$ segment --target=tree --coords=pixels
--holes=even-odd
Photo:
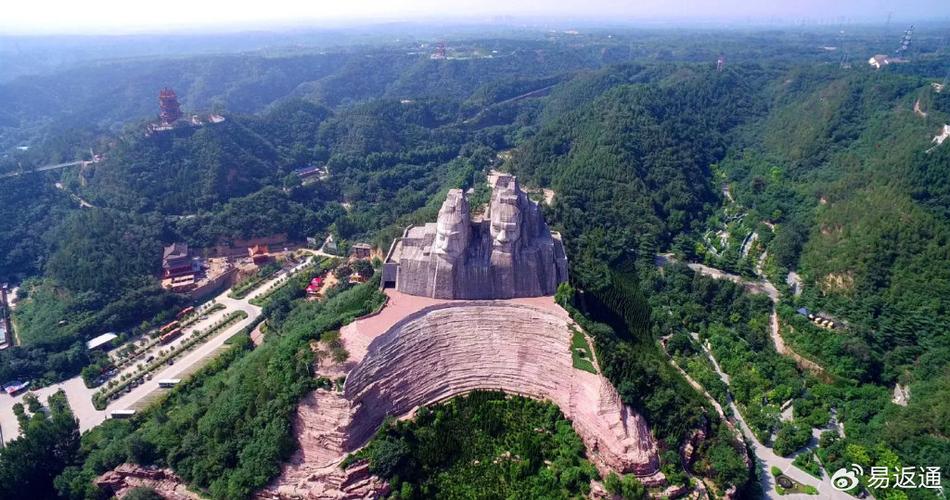
[[[142,487],[135,487],[128,492],[123,498],[126,500],[162,500],[165,498],[152,488]]]
[[[344,280],[349,277],[353,273],[353,269],[348,265],[343,265],[334,270],[334,276],[340,280]]]
[[[363,259],[353,262],[352,267],[353,271],[357,274],[364,279],[368,279],[372,277],[375,270],[369,260]]]
[[[619,496],[625,500],[643,500],[648,498],[646,489],[642,483],[633,475],[625,475],[621,477],[612,472],[608,476],[605,482],[605,488],[611,494]]]
[[[32,392],[28,392],[23,398],[27,408],[30,412],[36,414],[42,410],[42,405],[39,400],[37,396]]]
[[[402,464],[408,457],[411,450],[406,442],[401,439],[383,439],[377,443],[373,448],[370,460],[370,471],[375,474],[384,477],[391,477],[400,470]]]
[[[41,411],[33,412],[25,426],[21,426],[21,435],[7,444],[0,454],[0,498],[11,499],[52,499],[58,497],[53,481],[67,466],[75,464],[78,459],[80,441],[78,422],[70,409],[64,391],[59,391],[48,398],[49,413]]]
[[[299,176],[293,173],[291,173],[284,177],[283,184],[285,189],[291,189],[300,186],[302,182]]]
[[[776,436],[773,446],[774,451],[781,456],[788,456],[806,445],[811,438],[811,427],[805,424],[793,422],[787,422],[782,424]]]
[[[574,288],[568,282],[564,282],[559,284],[556,291],[555,298],[556,303],[566,308],[573,303],[575,292]]]

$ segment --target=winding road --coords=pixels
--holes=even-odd
[[[206,328],[233,312],[244,311],[248,316],[226,328],[177,360],[173,365],[167,366],[154,373],[152,379],[134,388],[128,393],[113,401],[103,410],[96,410],[92,402],[92,396],[99,388],[88,389],[80,376],[32,391],[45,405],[47,397],[62,389],[65,393],[71,408],[79,422],[79,430],[83,432],[97,426],[107,419],[112,411],[131,409],[159,389],[157,380],[173,378],[183,378],[192,372],[193,367],[218,351],[229,338],[254,321],[261,315],[261,308],[249,303],[252,299],[265,292],[274,284],[302,270],[314,260],[312,256],[288,270],[280,271],[275,277],[262,284],[241,300],[229,298],[230,288],[214,299],[226,307],[193,324],[190,328]],[[14,404],[22,401],[25,393],[14,397],[0,392],[0,436],[5,444],[19,435],[19,426],[13,411]]]
[[[784,475],[789,477],[802,484],[813,486],[818,490],[818,499],[853,500],[852,496],[833,487],[828,473],[822,469],[823,475],[820,480],[793,465],[793,458],[788,458],[775,454],[773,450],[760,442],[748,426],[733,399],[731,393],[727,393],[729,405],[742,433],[758,461],[760,483],[763,489],[771,498],[794,499],[815,499],[814,495],[796,494],[778,495],[775,489],[775,479],[771,473],[771,467],[778,467]],[[706,343],[699,342],[704,352],[712,364],[714,369],[724,383],[729,387],[730,377],[723,371]],[[698,341],[698,334],[692,333],[693,338]]]
[[[828,472],[824,471],[822,479],[815,478],[792,464],[793,459],[780,456],[759,441],[744,420],[730,393],[728,395],[730,408],[741,431],[758,461],[760,484],[769,497],[785,499],[816,499],[814,495],[796,494],[779,495],[775,489],[775,479],[772,475],[770,469],[776,466],[785,475],[803,484],[815,487],[818,491],[818,498],[840,500],[854,500],[852,496],[833,487]],[[687,263],[688,267],[696,272],[717,279],[725,279],[744,286],[749,292],[766,294],[772,302],[772,310],[770,320],[771,336],[777,352],[794,358],[800,368],[815,372],[823,373],[823,369],[813,362],[802,357],[786,346],[780,332],[776,306],[780,297],[778,290],[766,279],[750,280],[738,275],[697,263]],[[700,342],[697,333],[690,334],[700,344],[721,380],[729,387],[731,379],[721,368],[707,344]],[[720,415],[724,416],[723,410],[711,395],[674,363],[676,369],[686,376],[687,380],[694,388],[698,388],[713,404]],[[658,254],[655,258],[656,266],[661,267],[676,261],[672,254]]]
[[[87,161],[82,160],[78,161],[74,161],[42,166],[31,170],[25,171],[8,172],[0,175],[0,178],[8,178],[30,173],[47,171],[85,164],[86,163],[92,163],[92,161]]]
[[[767,295],[772,303],[772,309],[770,317],[770,335],[777,353],[793,358],[800,369],[808,371],[816,375],[824,375],[825,371],[823,367],[813,361],[802,356],[786,345],[780,331],[780,326],[776,308],[780,298],[780,293],[772,283],[765,279],[751,280],[738,275],[698,263],[687,263],[688,267],[694,271],[712,278],[731,281],[744,286],[745,289],[752,293],[762,293]],[[672,254],[657,254],[654,261],[657,267],[661,267],[678,261]]]

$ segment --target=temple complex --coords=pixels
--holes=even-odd
[[[225,121],[225,117],[215,113],[205,115],[191,114],[189,120],[183,113],[176,93],[172,88],[165,87],[160,90],[158,98],[159,104],[159,113],[158,120],[145,124],[145,135],[150,136],[154,134],[178,129],[200,127],[221,123]]]
[[[473,219],[466,195],[459,189],[450,190],[441,208],[436,222],[407,228],[402,237],[394,242],[384,265],[384,286],[393,286],[402,293],[442,299],[500,299],[554,295],[558,284],[567,280],[567,259],[559,235],[549,230],[536,203],[528,199],[515,177],[501,174],[496,178],[489,206],[484,217]]]

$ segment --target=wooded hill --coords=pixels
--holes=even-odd
[[[0,209],[9,217],[0,245],[0,277],[30,277],[16,318],[26,345],[0,352],[0,378],[25,377],[44,382],[72,376],[88,361],[81,342],[107,329],[129,329],[179,307],[181,299],[155,289],[161,245],[180,239],[201,247],[225,239],[286,232],[295,240],[332,232],[343,238],[372,240],[384,246],[406,224],[433,219],[447,188],[484,189],[484,173],[491,167],[511,170],[528,188],[550,187],[557,193],[547,221],[564,236],[577,295],[565,289],[559,298],[591,332],[602,368],[626,401],[643,411],[663,446],[663,470],[674,483],[688,481],[675,452],[694,428],[708,427],[695,472],[724,489],[751,485],[733,436],[699,395],[675,372],[656,343],[658,337],[678,333],[681,354],[689,351],[681,334],[694,330],[722,345],[725,367],[753,366],[766,376],[739,375],[741,404],[753,407],[757,431],[777,431],[789,447],[799,433],[776,424],[772,406],[794,398],[796,418],[817,423],[834,405],[849,437],[822,448],[830,463],[859,459],[867,466],[895,457],[907,465],[945,464],[949,455],[945,414],[950,386],[948,334],[947,145],[925,154],[938,125],[948,121],[948,98],[929,89],[936,63],[907,64],[882,71],[812,63],[813,53],[790,61],[777,56],[786,45],[763,46],[760,61],[731,63],[719,73],[711,63],[656,61],[664,45],[618,53],[595,43],[544,49],[535,41],[511,50],[511,57],[438,60],[380,49],[346,55],[247,60],[252,76],[174,83],[188,106],[207,106],[224,94],[232,97],[226,123],[145,137],[135,117],[124,133],[102,128],[63,140],[81,150],[93,142],[107,148],[107,159],[80,174],[63,171],[0,180]],[[244,356],[180,395],[185,409],[159,411],[136,428],[98,431],[87,438],[86,463],[69,472],[69,494],[85,495],[86,480],[105,465],[128,459],[175,466],[186,479],[220,497],[244,496],[270,478],[287,451],[288,410],[308,386],[294,385],[274,411],[236,424],[245,430],[269,419],[265,432],[226,437],[208,431],[231,410],[224,387],[259,373],[274,360],[294,355],[313,332],[286,325],[289,341]],[[805,294],[780,305],[787,341],[835,376],[829,383],[804,374],[769,349],[763,304],[728,286],[693,280],[681,269],[664,277],[653,270],[654,253],[674,250],[682,259],[705,259],[698,244],[725,202],[720,183],[727,182],[748,219],[775,225],[761,234],[767,273],[778,285],[792,268],[805,278]],[[797,320],[791,311],[802,305],[829,312],[849,324],[845,330],[826,331]],[[314,163],[328,166],[330,178],[302,186],[292,170]],[[321,312],[290,298],[278,309],[281,321]],[[897,381],[911,384],[911,406],[888,404],[890,386]],[[154,104],[154,91],[139,92],[152,73],[142,70],[125,89]],[[215,457],[220,453],[245,468],[223,476]],[[65,155],[70,147],[53,146],[30,153],[43,160]],[[73,114],[48,109],[49,124],[64,123]],[[917,97],[928,107],[926,119],[912,112]],[[90,201],[96,207],[79,209],[69,193]],[[121,432],[121,445],[109,446],[110,432]],[[630,52],[653,54],[629,63]],[[145,440],[147,455],[130,452]],[[337,321],[321,315],[321,330]],[[267,392],[255,385],[248,399]],[[49,186],[61,180],[68,193]],[[204,402],[221,409],[206,414]]]

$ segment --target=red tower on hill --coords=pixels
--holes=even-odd
[[[434,52],[430,56],[431,59],[446,59],[446,50],[444,42],[438,42],[435,47]]]
[[[159,95],[160,113],[160,118],[163,124],[172,124],[181,117],[180,106],[178,102],[176,93],[171,89],[166,87],[161,90]]]

